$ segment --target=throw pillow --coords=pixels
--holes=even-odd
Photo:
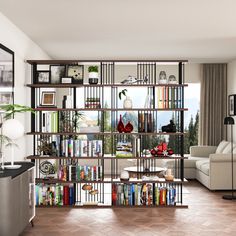
[[[224,149],[222,152],[224,154],[230,154],[231,152],[231,143],[228,143],[228,144]],[[233,150],[236,146],[236,144],[233,144]]]
[[[228,144],[230,144],[230,142],[224,140],[222,141],[221,141],[216,150],[216,153],[222,153],[224,149],[225,149]]]

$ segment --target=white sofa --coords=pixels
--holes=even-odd
[[[190,179],[197,179],[201,183],[211,190],[230,190],[232,186],[232,182],[231,167],[232,169],[231,160],[231,143],[226,141],[222,141],[218,146],[194,146],[190,147],[190,155],[188,159],[184,160],[184,174],[185,178]],[[235,172],[234,177],[234,189],[236,189],[236,144],[233,144],[234,162],[234,168]],[[163,165],[169,168],[173,168],[174,162],[173,160],[164,160],[162,164]]]

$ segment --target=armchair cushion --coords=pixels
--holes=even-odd
[[[224,140],[220,142],[217,148],[215,153],[222,153],[223,151],[229,143],[230,142]]]
[[[225,154],[230,154],[231,152],[231,143],[230,141],[224,149],[223,149],[222,153]],[[233,150],[236,146],[235,143],[234,145],[233,143]]]
[[[209,159],[203,159],[205,160],[200,160],[196,162],[196,168],[201,171],[208,176],[209,176]]]

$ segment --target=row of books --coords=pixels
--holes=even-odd
[[[160,184],[150,183],[145,183],[143,184],[113,184],[112,187],[112,205],[117,206],[123,205],[126,206],[137,206],[142,205],[153,206],[164,205],[162,206],[169,205],[175,205],[176,203],[176,190],[174,186],[175,185],[170,185],[167,187],[161,186]]]
[[[103,144],[102,140],[91,140],[93,141],[85,140],[74,140],[73,138],[69,138],[67,139],[63,139],[61,142],[61,156],[70,157],[97,157],[102,156],[102,150]]]
[[[83,180],[88,181],[97,181],[102,180],[102,170],[103,172],[102,166],[92,166],[84,165],[86,166],[76,165],[60,165],[58,171],[58,179],[64,181],[79,181]]]
[[[66,138],[64,137],[62,138],[58,135],[53,135],[49,141],[50,142],[52,143],[52,149],[53,155],[57,156],[70,157],[98,157],[102,156],[103,144],[102,140],[93,140],[89,141],[89,140],[74,139],[71,137]]]
[[[158,87],[157,90],[157,108],[168,108],[172,109],[179,108],[183,108],[183,101],[182,97],[183,93],[183,88],[181,87]]]
[[[59,206],[70,205],[74,205],[75,203],[75,195],[74,188],[73,184],[69,185],[59,185],[61,184],[51,185],[38,184],[35,186],[36,196],[36,206],[53,206],[57,205]]]
[[[41,128],[42,132],[58,132],[58,112],[46,111],[42,111],[41,116],[41,120],[40,125],[41,123]]]

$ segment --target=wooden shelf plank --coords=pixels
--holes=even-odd
[[[79,181],[64,181],[57,179],[42,179],[36,178],[35,181],[36,183],[53,184],[58,184],[56,183],[63,184],[78,183],[85,184],[89,184],[95,183],[100,184],[105,183],[118,184],[122,183],[126,184],[145,183],[168,183],[181,184],[189,182],[185,179],[183,180],[179,179],[175,179],[172,181],[167,181],[163,178],[159,178],[159,180],[148,180],[136,179],[132,179],[128,181],[122,181],[119,179],[104,178],[104,180],[94,181],[87,181],[83,180]]]
[[[26,84],[27,87],[34,88],[42,88],[40,87],[49,88],[73,88],[78,87],[76,88],[89,87],[186,87],[189,85],[187,84],[97,84],[93,85],[87,84]]]
[[[106,205],[101,204],[95,205],[85,205],[79,204],[81,205],[70,205],[58,206],[60,205],[54,206],[44,206],[46,205],[35,206],[38,208],[135,208],[133,209],[142,208],[157,208],[155,209],[162,208],[174,208],[172,209],[179,208],[188,208],[188,205],[181,204],[177,204],[172,206],[173,205],[151,205],[153,206],[142,205],[136,206],[138,205],[132,206],[128,206],[118,205],[120,206]]]
[[[43,65],[48,64],[48,65],[53,64],[70,64],[85,63],[89,63],[89,62],[93,63],[97,62],[98,63],[104,62],[104,63],[108,62],[129,63],[148,63],[152,62],[161,63],[187,63],[188,61],[187,59],[183,59],[181,60],[177,59],[171,60],[164,59],[164,60],[159,59],[153,60],[116,60],[112,59],[100,60],[95,59],[93,60],[84,59],[84,60],[79,59],[77,60],[27,60],[27,64],[28,63],[32,65],[35,64],[39,64]]]
[[[149,111],[188,111],[188,108],[158,108],[154,109],[148,108],[133,108],[129,109],[119,108],[64,108],[46,107],[39,107],[32,110],[37,111],[144,111],[142,112]]]
[[[30,135],[132,135],[151,135],[152,136],[156,135],[160,136],[167,135],[171,135],[176,136],[180,135],[184,135],[188,134],[186,132],[184,133],[178,132],[174,133],[158,132],[160,133],[155,132],[145,133],[139,132],[141,133],[136,132],[128,133],[108,132],[28,132],[25,134]]]
[[[74,160],[95,160],[99,159],[110,160],[139,160],[156,159],[154,160],[163,159],[171,159],[175,160],[182,159],[188,159],[188,157],[174,156],[176,155],[165,157],[136,157],[118,158],[114,156],[95,157],[67,157],[59,156],[61,157],[55,156],[49,156],[29,155],[31,156],[27,156],[26,159],[40,159],[38,160],[52,159],[61,160],[59,159]]]

